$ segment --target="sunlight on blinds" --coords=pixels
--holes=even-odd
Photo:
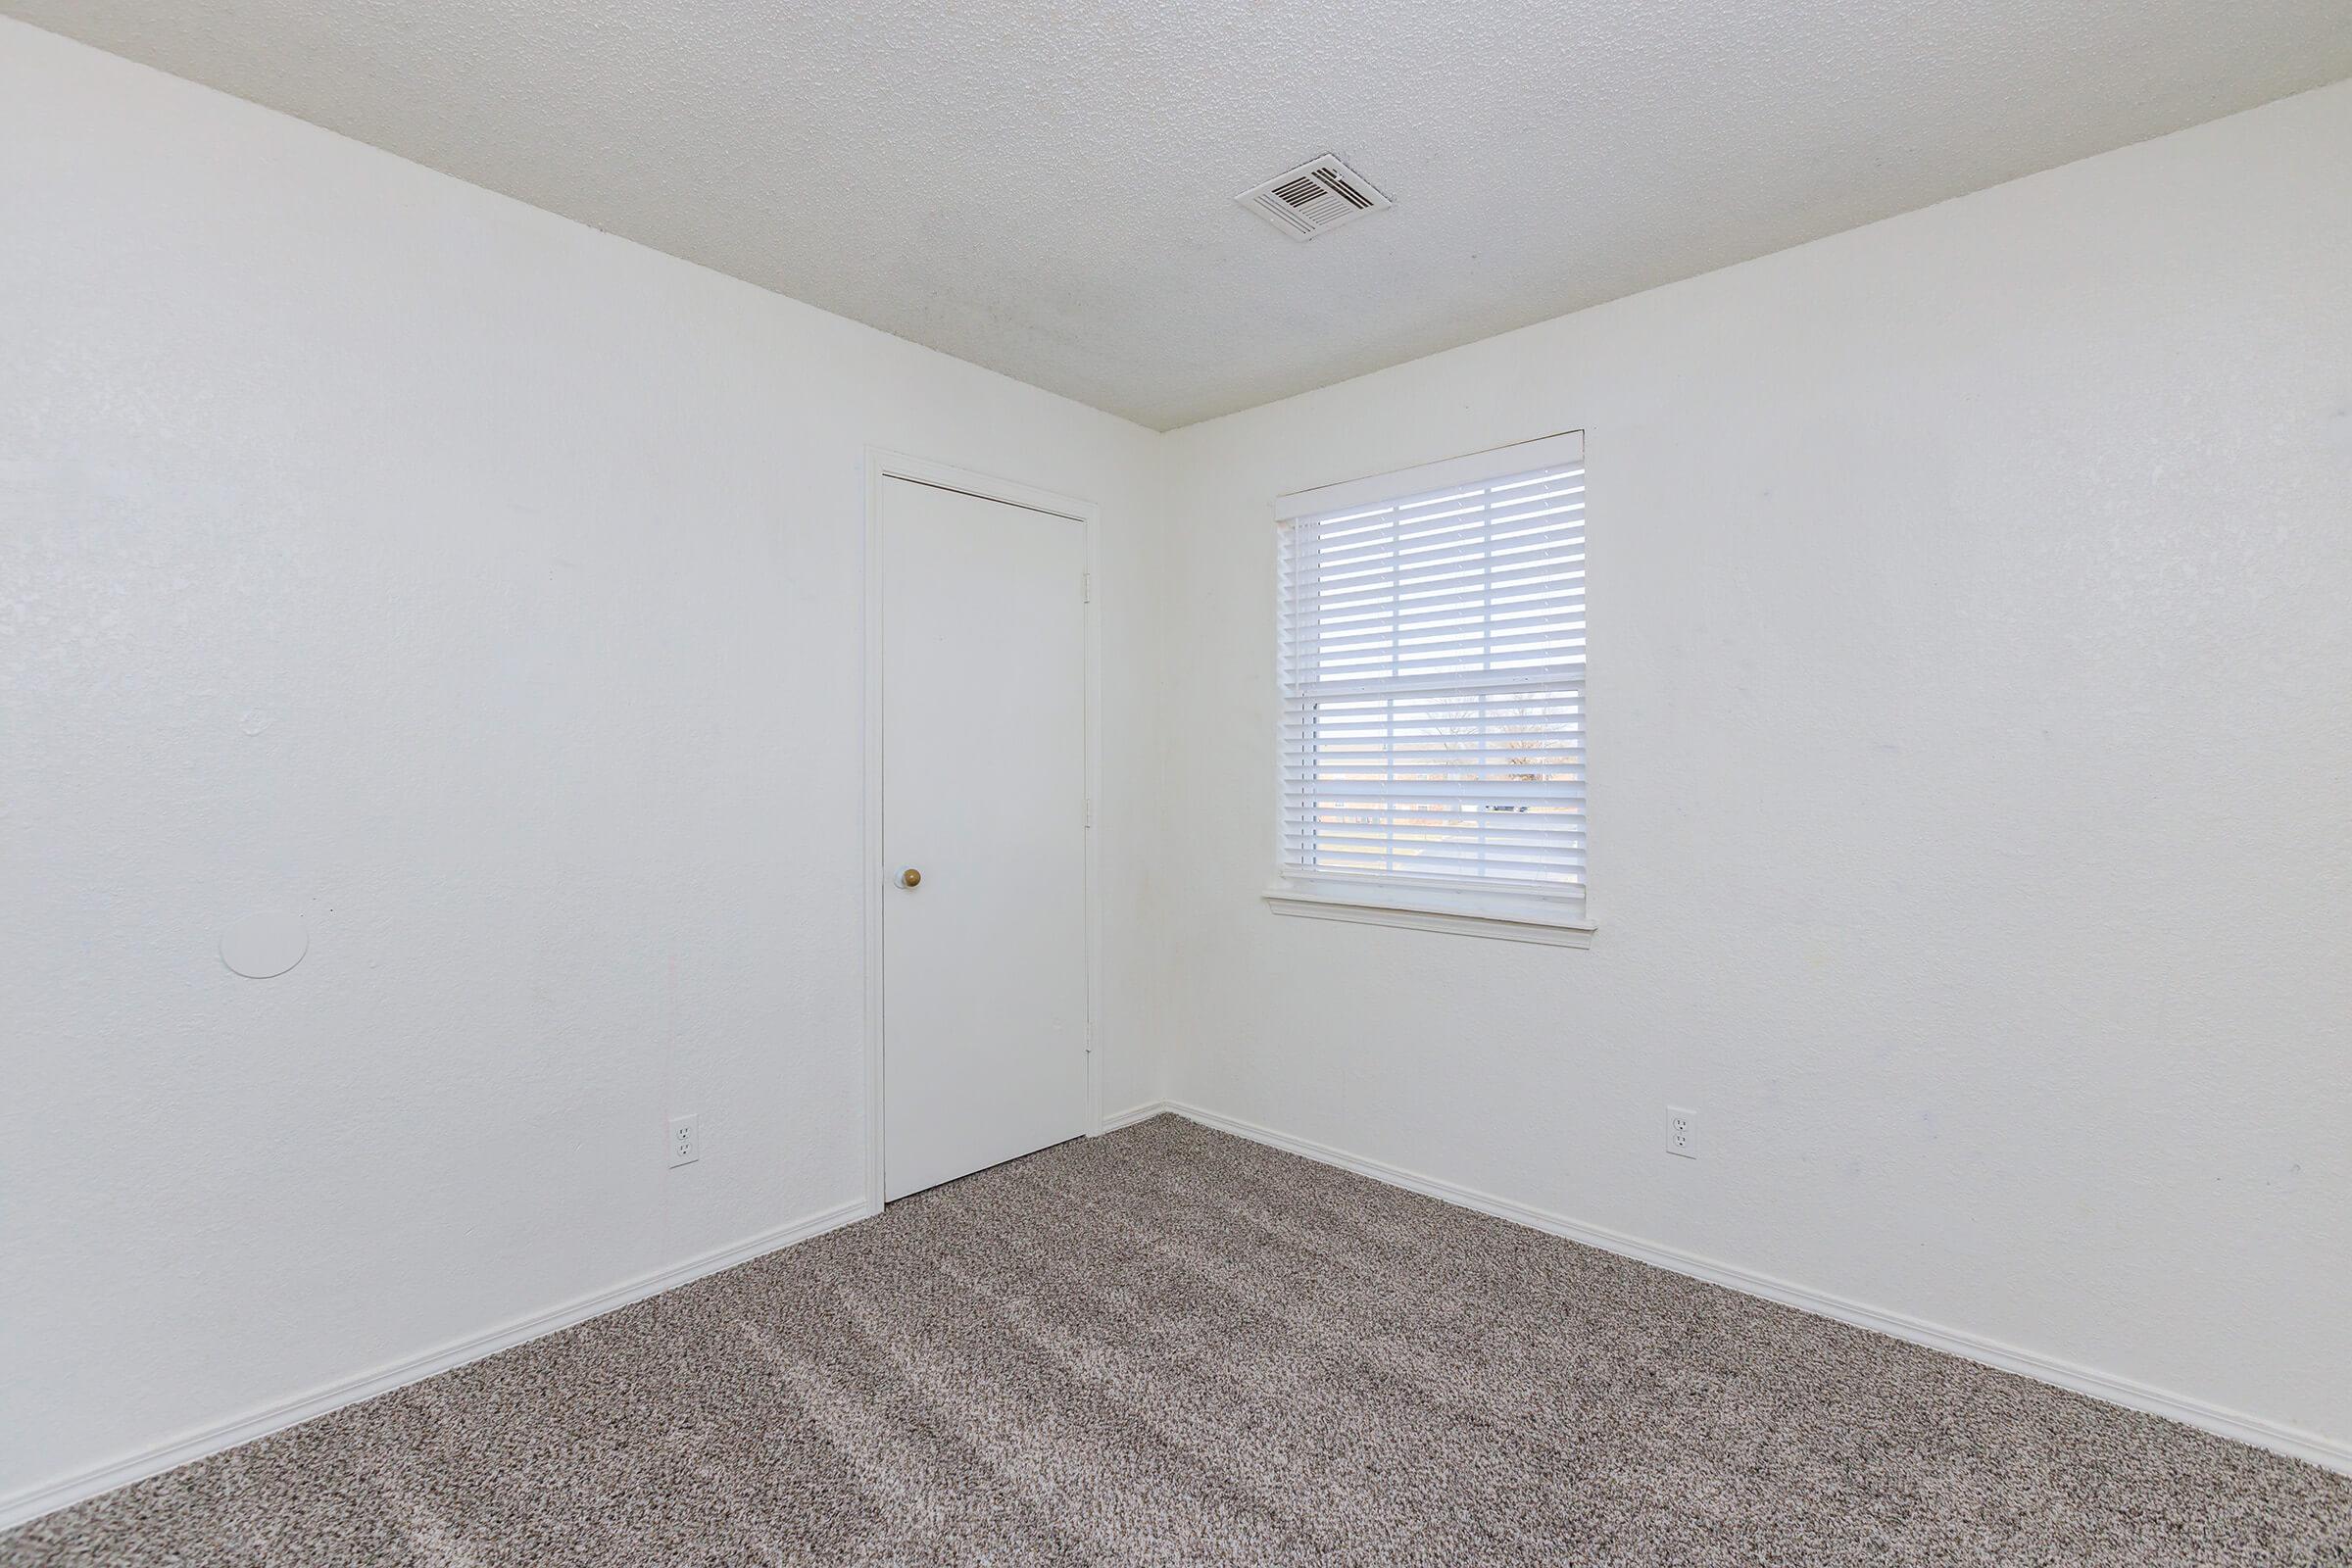
[[[1286,872],[1462,884],[1581,899],[1585,877],[1585,489],[1582,457],[1483,480],[1291,517],[1283,523],[1281,773]]]

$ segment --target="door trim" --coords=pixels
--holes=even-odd
[[[1084,764],[1087,812],[1084,846],[1087,1000],[1085,1135],[1100,1135],[1102,1126],[1102,1062],[1104,1017],[1102,966],[1100,842],[1101,793],[1101,595],[1091,587],[1100,580],[1100,508],[1093,502],[869,444],[863,451],[864,513],[861,536],[863,594],[863,1048],[865,1075],[865,1210],[874,1215],[885,1206],[883,1038],[884,793],[882,650],[884,590],[879,544],[885,480],[895,477],[1074,520],[1083,526],[1085,570],[1090,587],[1083,610]]]

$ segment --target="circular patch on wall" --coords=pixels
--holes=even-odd
[[[227,967],[239,975],[251,978],[269,978],[284,973],[300,962],[307,951],[307,930],[299,915],[260,911],[231,922],[220,938],[220,955]]]

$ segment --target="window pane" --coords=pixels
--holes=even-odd
[[[1577,895],[1584,882],[1584,468],[1576,463],[1288,521],[1284,538],[1282,778],[1286,863],[1293,871],[1499,885]]]

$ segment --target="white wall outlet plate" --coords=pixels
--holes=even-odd
[[[1678,1156],[1695,1159],[1698,1155],[1698,1136],[1697,1113],[1690,1108],[1669,1105],[1667,1109],[1667,1152]]]
[[[672,1168],[697,1161],[701,1155],[697,1115],[672,1117],[668,1124],[668,1163]]]

